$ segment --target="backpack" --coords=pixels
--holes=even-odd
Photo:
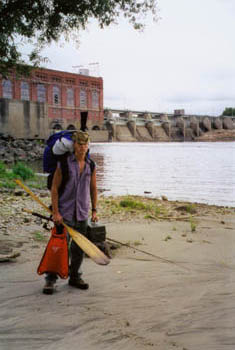
[[[71,131],[61,131],[54,134],[49,137],[46,143],[47,145],[44,150],[43,157],[43,171],[50,174],[54,173],[56,169],[57,165],[58,158],[59,156],[54,155],[52,149],[57,140],[61,140],[62,137],[67,139],[71,141],[73,132]]]
[[[57,167],[57,164],[58,160],[61,164],[62,178],[62,183],[60,189],[60,194],[62,190],[63,190],[68,179],[68,169],[67,158],[69,154],[69,152],[67,152],[61,155],[55,155],[52,150],[54,145],[55,144],[57,140],[61,140],[62,137],[67,139],[71,141],[72,139],[73,131],[60,131],[50,136],[46,143],[47,145],[45,148],[43,155],[43,171],[49,173],[47,180],[47,187],[50,191],[51,188],[54,174]],[[89,149],[86,156],[86,161],[89,159],[90,166],[91,170],[91,174],[93,173],[95,166],[95,162],[91,159],[89,153]]]

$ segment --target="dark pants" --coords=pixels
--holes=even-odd
[[[81,265],[84,257],[84,253],[82,250],[68,235],[69,254],[70,258],[70,267],[69,271],[70,279],[79,279],[82,273],[80,270]],[[80,221],[72,221],[72,222],[64,220],[66,224],[73,228],[86,237],[87,231],[88,220]],[[54,281],[58,278],[56,274],[51,273],[47,273],[45,278],[49,281]]]

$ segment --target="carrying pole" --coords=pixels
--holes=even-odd
[[[123,243],[121,242],[107,237],[106,239],[111,242],[122,245],[123,246],[127,247],[133,250],[138,251],[140,252],[148,255],[162,261],[163,262],[172,264],[180,266],[178,264],[173,261],[169,260],[153,254],[141,249],[135,247],[130,245],[131,244],[125,243]],[[183,268],[185,268],[184,266]]]

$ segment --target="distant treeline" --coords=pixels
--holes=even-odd
[[[225,116],[235,116],[235,108],[225,108],[225,110],[224,110],[222,115]]]

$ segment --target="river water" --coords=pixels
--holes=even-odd
[[[97,181],[99,189],[104,190],[104,195],[125,195],[129,194],[138,195],[147,195],[151,197],[160,197],[164,194],[170,200],[183,200],[191,202],[214,204],[224,206],[231,206],[235,207],[235,142],[197,143],[193,142],[181,143],[141,143],[95,143],[90,145],[91,157],[97,162]],[[36,169],[40,171],[41,167]],[[144,192],[152,192],[147,194]]]
[[[111,195],[125,195],[130,194],[143,195],[147,192],[152,192],[147,196],[159,197],[164,194],[170,200],[184,200],[192,202],[205,203],[227,206],[235,206],[235,142],[201,143],[193,143],[103,143],[91,144],[90,150],[92,156],[97,163],[97,180],[99,188],[104,189],[104,194]]]

